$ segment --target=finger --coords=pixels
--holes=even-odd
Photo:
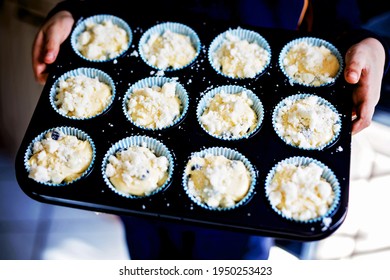
[[[48,77],[48,73],[45,71],[41,73],[37,80],[37,82],[41,85],[45,85],[46,82]]]
[[[66,14],[59,14],[58,19],[51,24],[49,24],[46,30],[45,35],[46,41],[45,48],[46,46],[44,61],[49,64],[53,63],[56,59],[58,55],[60,49],[60,45],[64,42],[70,33],[74,22],[72,15],[64,13]]]
[[[36,69],[37,73],[36,72],[35,78],[38,83],[43,84],[46,82],[47,78],[47,71],[46,73],[47,65],[44,63],[40,63],[37,67]]]
[[[371,124],[372,118],[374,114],[375,108],[375,106],[370,104],[369,102],[364,102],[358,106],[356,110],[356,118],[352,123],[352,134],[355,134],[361,131],[366,128]]]
[[[354,106],[352,111],[353,117],[352,130],[352,134],[356,134],[365,128],[369,126],[374,113],[375,105],[374,99],[370,98],[370,94],[369,93],[371,89],[370,84],[368,80],[368,74],[367,76],[364,70],[360,76],[359,85],[354,89],[353,96],[353,102]]]
[[[58,55],[60,48],[61,43],[63,42],[62,38],[56,30],[57,29],[52,27],[48,29],[45,35],[46,39],[46,42],[43,61],[48,64],[49,64],[53,63],[56,59]]]
[[[359,82],[363,68],[364,68],[364,56],[361,55],[359,51],[352,47],[348,51],[345,58],[346,66],[344,73],[344,76],[346,81],[351,84],[355,84]]]
[[[43,58],[43,41],[44,33],[40,31],[35,38],[32,50],[32,65],[34,76],[36,80],[37,81],[42,84],[46,81],[45,77],[43,76],[42,75],[46,69],[46,65],[43,61],[42,56]]]

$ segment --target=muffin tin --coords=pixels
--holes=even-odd
[[[104,62],[93,62],[82,58],[73,50],[69,39],[64,42],[56,63],[50,69],[49,76],[19,149],[15,164],[17,180],[22,190],[33,199],[41,202],[94,211],[125,215],[132,215],[231,230],[274,237],[306,241],[322,239],[334,232],[342,223],[347,213],[348,200],[351,134],[352,89],[340,78],[330,85],[315,88],[290,83],[279,67],[278,57],[283,47],[293,40],[307,35],[299,32],[262,28],[225,22],[179,22],[192,28],[197,34],[200,40],[201,48],[199,55],[190,65],[179,70],[161,71],[146,64],[139,54],[139,41],[146,30],[161,23],[157,21],[132,21],[126,18],[121,18],[128,23],[132,31],[132,43],[126,52],[115,59]],[[285,219],[273,210],[265,195],[265,183],[267,175],[278,162],[294,156],[308,157],[320,161],[331,169],[340,183],[339,205],[328,218],[309,223],[301,223]],[[199,152],[208,148],[228,148],[239,152],[253,165],[256,181],[252,195],[243,204],[225,211],[211,211],[194,203],[185,190],[182,183],[185,166],[193,153]],[[147,197],[135,198],[122,196],[110,189],[105,182],[102,172],[104,157],[113,145],[126,138],[133,136],[146,136],[162,142],[171,153],[174,164],[170,181],[161,191]],[[76,128],[88,134],[95,144],[95,158],[89,173],[73,183],[62,186],[52,186],[36,182],[28,177],[28,172],[24,164],[26,151],[36,136],[49,129],[62,126]],[[307,94],[315,94],[329,101],[339,111],[342,127],[341,132],[333,143],[321,150],[304,150],[286,144],[275,132],[272,125],[272,114],[275,106],[288,95]],[[234,140],[216,138],[207,133],[197,121],[197,105],[205,94],[214,88],[227,85],[243,87],[253,92],[261,101],[263,108],[263,117],[261,125],[250,137]],[[132,85],[145,78],[161,76],[176,79],[188,92],[188,107],[184,116],[172,126],[161,130],[143,129],[130,122],[125,115],[122,106],[126,93]],[[91,68],[98,69],[108,74],[114,82],[116,91],[112,104],[101,115],[83,120],[67,118],[55,111],[51,105],[50,98],[51,88],[60,76],[67,72],[79,68]],[[208,60],[208,48],[216,37],[227,30],[240,27],[255,31],[265,38],[269,44],[272,54],[270,63],[262,73],[253,78],[239,79],[230,78],[217,73]],[[317,36],[321,38],[337,45],[335,38]]]

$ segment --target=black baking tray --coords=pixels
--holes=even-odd
[[[221,22],[197,21],[179,22],[189,26],[197,32],[202,45],[200,54],[193,64],[181,70],[163,72],[164,76],[175,78],[185,87],[189,95],[189,108],[187,114],[181,123],[169,129],[158,131],[143,130],[132,125],[126,118],[122,110],[122,100],[129,87],[140,79],[157,75],[158,71],[147,65],[138,54],[138,40],[147,29],[161,22],[148,20],[133,22],[128,18],[120,17],[128,23],[133,33],[131,47],[120,57],[110,62],[88,62],[77,55],[71,47],[70,38],[63,43],[56,63],[50,69],[49,76],[20,146],[15,162],[16,176],[21,189],[30,197],[41,202],[94,211],[124,215],[133,215],[238,231],[274,237],[305,241],[320,240],[332,234],[343,222],[347,213],[348,205],[351,135],[352,88],[347,85],[341,75],[334,84],[318,88],[313,88],[290,84],[279,68],[278,61],[279,54],[284,45],[296,38],[306,36],[303,32],[264,28]],[[275,164],[282,160],[293,156],[304,156],[316,159],[329,167],[339,180],[341,189],[339,206],[332,215],[330,224],[325,225],[322,221],[310,223],[295,222],[281,217],[271,207],[265,196],[264,184],[266,176]],[[255,167],[257,178],[254,194],[246,204],[229,211],[211,211],[198,206],[187,196],[182,185],[183,171],[191,153],[199,151],[209,147],[226,147],[234,149],[243,154]],[[132,135],[146,135],[159,140],[167,146],[173,154],[175,165],[171,183],[167,189],[152,196],[138,199],[125,198],[113,192],[104,182],[101,170],[102,160],[108,149],[119,140]],[[61,187],[46,186],[30,179],[24,165],[24,155],[29,145],[36,136],[47,130],[59,126],[69,126],[81,129],[93,139],[96,149],[96,156],[94,164],[88,175],[69,185]],[[285,144],[274,131],[271,120],[274,107],[284,98],[299,93],[312,93],[324,98],[334,105],[341,117],[342,127],[339,137],[332,145],[320,151],[299,149]],[[229,141],[216,139],[206,133],[196,121],[196,106],[203,93],[220,85],[240,85],[253,91],[260,99],[264,107],[264,119],[260,130],[250,138],[243,140]],[[51,106],[49,99],[50,87],[63,73],[80,67],[89,67],[99,69],[107,73],[115,81],[116,93],[114,102],[104,114],[88,120],[72,120],[59,115]],[[215,37],[228,29],[238,27],[249,29],[257,32],[267,40],[271,48],[272,55],[270,64],[264,73],[252,79],[231,79],[218,74],[211,66],[207,58],[208,47]],[[335,37],[326,37],[318,34],[309,35],[326,40],[338,47]]]

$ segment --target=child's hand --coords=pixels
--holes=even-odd
[[[43,24],[36,36],[33,44],[32,55],[32,65],[35,78],[40,84],[44,84],[46,82],[48,73],[46,72],[48,64],[52,64],[56,59],[59,52],[60,46],[70,34],[74,21],[72,15],[66,11],[60,11]]]
[[[384,68],[385,56],[384,48],[380,42],[373,38],[367,38],[349,48],[345,57],[346,65],[344,73],[345,80],[349,83],[357,85],[353,94],[353,101],[354,105],[353,110],[353,115],[352,132],[354,135],[370,125],[374,112],[376,106],[380,98],[381,86]]]

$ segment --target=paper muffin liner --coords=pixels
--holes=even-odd
[[[142,59],[146,64],[155,69],[165,71],[173,71],[180,70],[190,65],[196,60],[199,55],[201,48],[201,43],[197,33],[191,28],[187,25],[175,22],[166,22],[164,23],[158,24],[148,29],[141,37],[139,42],[138,51]],[[150,63],[144,54],[142,47],[147,43],[150,38],[152,34],[158,34],[162,35],[166,30],[170,30],[172,32],[184,35],[189,37],[193,46],[196,50],[196,54],[194,58],[187,64],[181,67],[175,68],[171,67],[165,68],[160,68]]]
[[[188,94],[186,90],[182,84],[178,82],[173,79],[165,77],[149,77],[138,81],[129,88],[126,93],[123,99],[122,106],[122,110],[128,120],[134,125],[140,128],[153,131],[156,130],[161,130],[169,128],[174,126],[181,122],[187,113],[189,106],[189,99]],[[161,87],[167,82],[172,82],[176,83],[176,90],[175,95],[180,99],[181,103],[181,112],[179,116],[175,118],[171,124],[167,126],[160,128],[151,128],[140,125],[134,121],[128,112],[128,102],[131,97],[134,90],[143,88],[148,87],[157,86]]]
[[[220,34],[214,38],[209,47],[208,52],[208,59],[210,64],[215,71],[219,74],[225,77],[232,79],[252,79],[264,73],[271,61],[272,52],[269,44],[267,40],[262,36],[258,33],[254,31],[245,29],[239,27],[235,29],[230,29]],[[258,71],[254,77],[236,77],[230,76],[222,72],[220,68],[214,61],[213,56],[215,52],[219,49],[226,40],[226,34],[231,34],[237,37],[242,40],[246,40],[250,43],[256,43],[268,52],[268,59],[263,68]]]
[[[285,219],[292,221],[303,223],[311,223],[318,222],[331,217],[339,205],[340,201],[341,190],[339,182],[336,176],[332,170],[327,166],[321,162],[315,159],[308,157],[298,156],[287,158],[277,163],[269,172],[266,177],[265,184],[265,190],[266,196],[273,210]],[[288,217],[280,210],[274,205],[270,201],[268,188],[275,174],[278,167],[285,164],[293,164],[296,166],[306,166],[310,164],[310,163],[314,163],[323,169],[323,174],[322,172],[321,178],[325,179],[331,186],[333,190],[334,194],[334,199],[328,210],[324,215],[314,218],[306,220],[298,220],[291,217]]]
[[[111,61],[123,55],[129,48],[132,42],[133,34],[132,36],[132,31],[130,27],[127,22],[120,18],[112,15],[106,14],[100,14],[102,15],[97,15],[89,17],[79,22],[76,26],[71,35],[71,44],[72,48],[77,55],[82,58],[88,61],[95,62],[106,62]],[[127,48],[120,52],[115,57],[109,58],[102,60],[98,60],[90,59],[84,56],[77,48],[77,41],[79,36],[86,28],[86,24],[92,22],[97,23],[101,23],[106,20],[111,20],[113,24],[114,24],[125,30],[128,36],[128,41]]]
[[[237,151],[229,148],[223,147],[209,147],[211,148],[204,149],[198,152],[193,152],[187,162],[188,163],[191,158],[196,157],[204,157],[209,154],[216,156],[224,156],[231,160],[235,160],[243,162],[251,177],[251,182],[247,194],[239,201],[234,205],[230,207],[212,207],[202,202],[192,194],[188,187],[188,177],[186,174],[185,170],[183,171],[182,182],[183,187],[186,193],[193,202],[197,205],[207,210],[220,211],[232,210],[242,206],[248,202],[254,193],[256,182],[256,173],[254,168],[250,161],[243,155]]]
[[[340,132],[342,128],[342,124],[340,116],[336,108],[328,101],[316,95],[312,94],[297,94],[288,97],[279,102],[274,109],[272,116],[272,124],[275,132],[287,145],[304,150],[322,150],[327,147],[329,147],[334,144],[335,141],[339,138]],[[296,145],[285,138],[276,127],[277,119],[278,114],[280,109],[286,106],[286,102],[293,102],[310,97],[313,96],[317,97],[319,105],[325,105],[335,113],[337,114],[338,118],[335,124],[339,129],[335,131],[335,133],[331,140],[326,143],[317,147],[303,147]]]
[[[55,81],[50,90],[49,96],[51,105],[56,112],[64,117],[69,119],[80,120],[84,120],[94,118],[101,115],[106,112],[113,102],[116,94],[116,88],[114,82],[110,76],[104,72],[100,70],[93,68],[76,68],[78,69],[71,70],[67,72],[62,75]],[[84,75],[90,78],[98,78],[100,82],[107,84],[111,89],[111,97],[109,102],[105,108],[99,113],[92,116],[79,118],[75,116],[69,116],[60,110],[55,103],[55,99],[57,94],[57,90],[60,81],[65,81],[67,78],[79,76],[80,75]]]
[[[66,186],[71,184],[79,180],[84,177],[90,172],[95,160],[96,154],[96,150],[94,142],[88,134],[81,130],[73,127],[62,126],[60,127],[55,127],[47,130],[43,132],[34,138],[29,145],[24,155],[24,163],[25,169],[29,174],[30,170],[30,164],[29,166],[28,161],[33,154],[33,144],[44,139],[46,134],[53,131],[58,131],[63,133],[66,135],[76,136],[79,140],[83,140],[83,141],[87,140],[90,144],[92,149],[92,158],[88,168],[77,178],[72,181],[68,182],[63,182],[59,184],[54,183],[50,182],[41,182],[31,179],[43,185],[50,186]]]
[[[343,59],[341,54],[337,48],[334,45],[327,41],[319,38],[311,37],[301,37],[303,38],[298,38],[291,41],[284,46],[281,51],[279,55],[278,62],[280,68],[283,73],[289,80],[289,84],[296,84],[308,87],[321,87],[333,84],[339,77],[343,70]],[[283,61],[286,55],[291,48],[293,46],[302,42],[306,42],[310,45],[315,46],[319,46],[317,47],[323,46],[330,50],[332,54],[334,54],[338,60],[340,66],[338,71],[336,75],[331,80],[327,82],[323,82],[322,84],[318,85],[314,85],[302,82],[299,81],[289,75],[285,70],[284,66]]]
[[[204,131],[213,137],[223,140],[239,140],[246,139],[252,136],[259,131],[262,125],[264,117],[264,108],[262,103],[258,97],[250,90],[246,88],[241,86],[231,85],[226,85],[217,87],[205,93],[203,97],[200,100],[197,106],[196,113],[198,122]],[[209,103],[215,95],[221,92],[222,91],[228,94],[236,94],[245,91],[249,99],[251,99],[253,103],[252,108],[255,112],[257,116],[257,123],[254,129],[249,132],[241,137],[237,137],[221,136],[213,134],[206,129],[200,120],[200,118],[207,107],[208,107]]]
[[[106,153],[103,158],[101,170],[103,178],[107,186],[113,191],[117,194],[123,197],[135,199],[149,197],[158,193],[166,189],[170,185],[174,169],[174,162],[172,154],[169,150],[163,143],[156,139],[146,136],[130,136],[119,141],[113,144]],[[168,176],[164,184],[148,194],[139,196],[126,193],[120,191],[113,185],[109,179],[106,174],[106,169],[108,162],[109,157],[116,154],[118,152],[129,148],[134,146],[143,146],[149,149],[157,156],[165,156],[168,160],[169,164],[168,169]]]

